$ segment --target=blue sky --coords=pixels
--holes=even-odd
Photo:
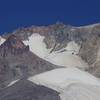
[[[23,27],[25,27],[33,25],[46,25],[55,23],[58,21],[60,21],[66,24],[70,24],[76,26],[85,25],[95,23],[99,23],[100,21],[100,0],[0,0],[0,33],[9,32],[10,32],[17,28],[25,26]]]

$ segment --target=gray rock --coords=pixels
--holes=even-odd
[[[0,100],[61,100],[59,96],[59,93],[53,90],[46,87],[37,85],[30,82],[30,81],[25,80],[21,80],[19,81],[13,85],[9,87],[4,89],[5,90],[0,91]]]

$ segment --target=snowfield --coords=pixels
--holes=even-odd
[[[55,70],[45,72],[41,74],[39,74],[35,76],[29,78],[28,80],[29,80],[34,83],[46,86],[47,87],[51,88],[59,92],[63,91],[63,90],[72,84],[78,83],[83,84],[85,84],[93,86],[99,86],[100,88],[100,82],[97,78],[86,72],[80,70],[76,68],[60,68],[58,69],[53,69]]]
[[[71,85],[63,91],[60,95],[61,100],[100,100],[100,87],[96,86],[87,85],[83,84],[73,84]]]
[[[30,50],[35,54],[41,58],[47,61],[48,61],[53,64],[60,66],[64,66],[69,67],[67,66],[72,67],[77,67],[83,69],[85,69],[89,67],[87,63],[84,61],[77,55],[80,49],[80,46],[73,41],[69,42],[67,46],[68,47],[66,47],[61,50],[55,52],[49,53],[52,48],[48,49],[47,50],[46,45],[43,40],[44,40],[45,37],[38,34],[39,33],[36,33],[32,34],[29,38],[29,40],[25,41],[23,41],[25,44],[30,46]],[[65,50],[64,52],[60,52],[63,50]]]

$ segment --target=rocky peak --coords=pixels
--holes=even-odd
[[[1,45],[6,46],[10,48],[21,49],[26,48],[26,47],[22,41],[16,36],[14,35],[10,35],[12,36],[9,36],[7,40]]]
[[[2,56],[9,54],[10,53],[11,54],[15,54],[13,55],[17,54],[21,54],[21,53],[29,51],[29,46],[26,46],[18,37],[14,35],[10,35],[2,45],[1,43],[0,50],[1,55],[4,55]]]

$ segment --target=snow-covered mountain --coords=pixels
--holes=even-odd
[[[29,45],[31,51],[38,56],[56,65],[64,66],[77,67],[82,69],[87,70],[93,74],[94,75],[99,77],[99,69],[100,71],[99,64],[100,58],[99,54],[100,50],[99,46],[100,38],[100,24],[87,25],[87,26],[76,27],[69,25],[65,25],[62,23],[57,23],[57,24],[46,26],[34,26],[26,28],[21,28],[16,30],[9,34],[4,34],[2,37],[2,39],[6,38],[10,35],[13,34],[17,36],[27,45]],[[68,59],[70,58],[71,60]]]
[[[14,31],[10,33],[4,34],[0,37],[0,100],[23,100],[36,100],[99,100],[100,96],[100,79],[99,81],[100,73],[100,23],[96,24],[78,27],[76,27],[69,25],[65,25],[62,23],[57,23],[57,24],[45,26],[34,26],[26,28],[21,28]],[[36,94],[33,96],[29,94],[34,94],[35,89],[38,93],[37,87],[39,87],[42,86],[43,91],[43,95],[41,91],[40,94]],[[50,93],[44,91],[44,86],[46,90],[46,91],[50,91]],[[7,95],[6,91],[10,91]],[[17,91],[21,91],[21,95],[19,92]],[[39,96],[37,95],[41,95],[41,99]],[[31,90],[29,89],[32,88]]]

